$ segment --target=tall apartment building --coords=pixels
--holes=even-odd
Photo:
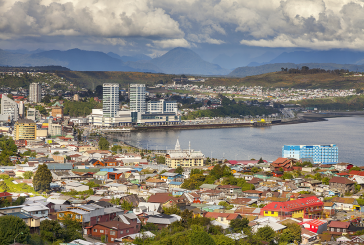
[[[13,100],[9,98],[8,98],[6,94],[4,94],[2,95],[1,104],[1,112],[2,118],[6,118],[6,120],[9,116],[11,120],[17,121],[19,116],[19,112],[18,103],[17,103]]]
[[[42,95],[41,90],[41,85],[38,83],[31,83],[29,89],[29,101],[33,103],[37,103],[41,102]]]
[[[282,148],[282,157],[287,158],[293,158],[297,159],[308,158],[312,158],[315,164],[316,163],[338,163],[338,147],[334,144],[330,144],[326,145],[284,145]]]
[[[35,140],[36,138],[36,131],[37,129],[36,124],[34,121],[27,119],[20,119],[15,123],[14,128],[14,132],[15,140]]]
[[[150,113],[177,113],[178,108],[177,103],[176,101],[166,101],[162,99],[158,101],[148,101],[147,104],[147,111]]]
[[[106,83],[104,84],[103,85],[103,116],[106,117],[114,117],[116,116],[119,109],[119,84],[113,83]]]
[[[145,97],[146,91],[145,84],[130,84],[129,92],[130,104],[130,110],[136,112],[142,112],[140,113],[146,112],[146,95]]]

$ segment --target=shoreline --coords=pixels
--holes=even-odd
[[[274,123],[267,123],[257,122],[253,123],[247,122],[242,123],[222,124],[210,124],[188,125],[175,125],[153,126],[148,126],[134,127],[131,132],[156,131],[175,130],[187,130],[204,129],[227,128],[250,127],[267,127],[279,125],[297,124],[314,122],[327,121],[327,118],[347,117],[356,116],[364,116],[364,111],[358,111],[354,112],[339,112],[317,113],[298,113],[296,118],[292,120],[288,121],[282,121]]]

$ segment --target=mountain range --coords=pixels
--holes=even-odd
[[[89,51],[77,49],[72,49],[64,51],[56,50],[45,51],[41,50],[32,52],[27,52],[23,50],[0,50],[0,66],[41,66],[50,65],[63,66],[76,71],[131,71],[174,74],[189,74],[212,75],[225,75],[232,71],[224,69],[217,65],[205,61],[197,54],[190,49],[182,48],[176,48],[159,57],[153,59],[148,56],[141,54],[133,56],[120,56],[112,52],[106,53],[95,51]]]
[[[112,52],[107,53],[96,51],[89,51],[77,49],[72,49],[64,51],[56,50],[45,51],[40,49],[33,51],[28,51],[23,49],[13,50],[0,50],[0,66],[62,66],[77,71],[130,71],[174,74],[197,75],[223,75],[239,77],[262,74],[281,70],[281,67],[288,68],[293,68],[300,67],[304,65],[312,68],[333,69],[347,69],[351,71],[364,71],[364,52],[337,49],[325,51],[303,51],[285,52],[278,54],[274,51],[265,53],[257,57],[253,58],[245,57],[251,61],[249,65],[236,68],[237,66],[242,65],[240,56],[242,54],[236,54],[231,57],[221,54],[216,57],[211,63],[204,60],[196,53],[190,49],[184,48],[174,48],[163,55],[153,59],[148,56],[143,54],[139,54],[131,56],[121,56]],[[222,67],[235,68],[230,70]]]

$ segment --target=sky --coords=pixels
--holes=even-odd
[[[324,50],[338,48],[364,50],[364,2],[356,0],[165,0],[5,0],[0,0],[0,49],[26,49],[30,50],[41,49],[48,50],[55,49],[64,50],[75,48],[112,52],[122,55],[142,53],[156,58],[174,47],[191,48],[207,60],[211,61],[219,55],[233,56],[239,54],[252,58],[257,57],[267,52],[277,53],[289,50],[306,49]]]

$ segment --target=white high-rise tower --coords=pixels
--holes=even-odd
[[[103,84],[103,116],[106,117],[115,117],[117,114],[118,109],[119,111],[119,84],[113,83],[107,83]]]
[[[144,112],[146,111],[146,107],[145,84],[130,84],[129,96],[130,100],[130,110],[136,112]]]
[[[38,83],[31,83],[29,89],[29,101],[33,103],[37,103],[41,102],[42,95],[41,92],[41,85]]]

